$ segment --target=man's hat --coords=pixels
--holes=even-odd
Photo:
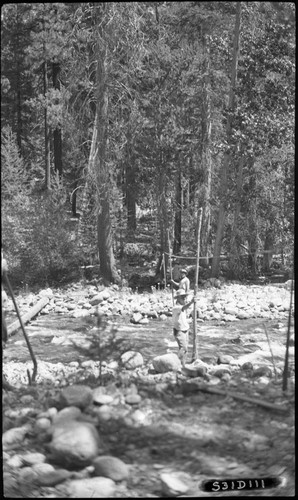
[[[186,296],[189,294],[183,289],[178,289],[175,296],[176,298],[182,296]]]
[[[183,273],[187,274],[187,270],[184,268],[179,271],[182,273]]]

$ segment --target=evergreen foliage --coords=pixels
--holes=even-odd
[[[195,227],[198,207],[203,206],[202,237],[202,252],[213,255],[217,231],[221,228],[224,236],[218,250],[229,255],[230,277],[239,278],[270,270],[274,253],[281,255],[281,266],[291,266],[294,225],[295,10],[291,2],[241,2],[240,45],[234,107],[228,110],[236,6],[236,2],[123,2],[24,4],[5,4],[2,9],[1,51],[2,239],[14,283],[43,283],[62,279],[96,254],[103,277],[109,281],[118,281],[115,257],[123,255],[125,245],[142,242],[140,215],[150,213],[152,249],[156,257],[168,251],[167,229],[176,252],[193,254],[196,243]],[[218,214],[220,203],[225,205],[226,217],[222,229]],[[221,172],[228,155],[227,180],[223,190]],[[76,223],[70,220],[71,212],[81,219]],[[227,135],[227,121],[232,131]],[[161,258],[155,271],[160,271]]]

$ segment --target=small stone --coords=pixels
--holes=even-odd
[[[140,410],[139,409],[130,414],[130,418],[133,426],[142,426],[146,425],[150,423],[146,414]]]
[[[213,376],[215,377],[222,378],[224,374],[232,375],[231,374],[231,373],[229,369],[227,368],[221,368],[214,370],[212,373]]]
[[[72,474],[71,473],[71,472],[65,469],[59,469],[51,471],[45,472],[39,475],[37,479],[37,483],[41,486],[54,486],[70,478]]]
[[[79,366],[79,362],[77,361],[71,361],[69,364],[69,366],[76,368],[80,367]]]
[[[143,357],[140,352],[132,351],[127,351],[121,355],[121,361],[125,368],[128,369],[134,369],[143,365],[144,362]]]
[[[24,467],[20,469],[18,476],[18,482],[21,483],[33,483],[37,480],[38,474],[32,467]]]
[[[208,384],[213,385],[218,385],[220,382],[220,378],[215,376],[211,376],[208,381]]]
[[[261,376],[258,380],[258,382],[257,380],[258,384],[267,386],[270,382],[270,379],[269,378],[265,376]]]
[[[93,462],[94,468],[94,475],[99,476],[107,477],[115,481],[120,481],[126,479],[129,475],[129,469],[127,465],[121,460],[115,457],[111,456],[101,456],[96,458]]]
[[[49,417],[52,418],[58,413],[58,409],[55,407],[50,407],[47,411]]]
[[[31,452],[33,453],[27,453],[22,456],[23,462],[24,460],[25,465],[29,465],[28,466],[42,463],[46,461],[46,457],[44,454],[36,452],[37,453]]]
[[[143,315],[141,313],[137,312],[138,313],[134,313],[131,319],[131,321],[133,324],[137,324],[143,319]]]
[[[167,496],[179,496],[185,494],[189,489],[189,487],[182,481],[177,477],[177,474],[172,473],[161,473],[160,478],[162,483],[162,487],[163,493]]]
[[[93,360],[85,360],[87,361],[83,361],[81,364],[81,367],[84,368],[94,368],[94,364],[95,364]]]
[[[112,497],[115,491],[116,486],[114,481],[109,478],[105,477],[95,477],[91,478],[81,479],[74,480],[69,482],[68,487],[68,493],[71,498],[101,498]]]
[[[74,466],[81,466],[83,467],[89,465],[94,458],[98,455],[99,449],[99,436],[94,425],[88,422],[82,422],[74,420],[64,420],[53,426],[52,440],[49,446],[50,451],[52,456],[57,462]]]
[[[267,366],[261,366],[253,370],[252,377],[261,377],[263,376],[272,377],[272,370]]]
[[[103,389],[102,387],[98,387],[93,390],[93,403],[99,405],[108,405],[112,403],[114,399],[113,396],[103,393]]]
[[[34,397],[31,395],[25,395],[21,397],[20,400],[22,404],[30,404],[33,400],[34,402]]]
[[[218,355],[217,364],[228,364],[235,358],[232,355],[222,354]]]
[[[14,455],[6,461],[6,465],[13,469],[16,468],[21,468],[24,464],[23,460],[21,455]]]
[[[126,403],[131,405],[138,404],[140,403],[142,399],[140,395],[138,394],[129,394],[125,397],[125,401]]]
[[[250,362],[245,362],[241,367],[242,370],[245,371],[249,371],[253,369],[253,364]]]
[[[196,365],[194,364],[190,365],[185,365],[182,369],[182,373],[186,375],[194,378],[199,377],[203,377],[206,375],[207,369],[205,366],[201,365],[194,366]]]
[[[248,311],[238,311],[236,315],[237,318],[240,319],[248,319],[253,315]]]
[[[65,388],[61,391],[60,396],[60,402],[63,407],[72,406],[76,406],[83,410],[91,403],[93,398],[92,391],[89,386],[83,385],[74,385]]]
[[[111,406],[106,405],[102,405],[100,406],[95,406],[93,411],[95,411],[97,416],[98,416],[99,420],[104,421],[109,421],[112,417],[112,410]]]
[[[56,425],[61,422],[67,420],[67,421],[72,420],[77,420],[82,414],[81,410],[78,407],[74,406],[70,406],[64,408],[57,413],[53,418],[53,424]]]
[[[109,369],[116,370],[119,368],[119,363],[115,360],[111,361],[110,364],[109,362],[107,366]]]
[[[231,374],[227,373],[224,373],[221,378],[222,381],[226,382],[230,381],[231,377]]]
[[[23,427],[18,427],[12,428],[6,431],[2,434],[2,444],[4,449],[13,444],[22,442],[30,427],[26,426],[21,426]]]
[[[159,320],[160,320],[162,321],[167,320],[167,316],[164,314],[162,314],[159,316]]]
[[[155,371],[159,373],[164,373],[170,371],[177,371],[181,370],[181,362],[177,355],[174,353],[170,353],[166,354],[155,357],[152,361],[153,366]]]
[[[49,473],[54,471],[55,470],[54,466],[48,463],[39,463],[41,464],[36,464],[31,468],[39,475]]]
[[[50,428],[51,427],[51,423],[50,419],[42,417],[43,418],[38,418],[35,423],[35,430],[40,431],[46,430]]]

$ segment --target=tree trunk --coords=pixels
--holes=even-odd
[[[161,152],[160,157],[160,161],[158,171],[157,196],[158,217],[159,221],[160,229],[160,252],[161,256],[166,252],[168,252],[168,241],[167,232],[169,228],[168,213],[167,207],[166,192],[166,174],[163,162],[163,155]],[[160,274],[163,275],[163,270],[161,264],[163,259],[159,259],[156,269],[156,275]],[[169,256],[165,255],[166,261],[166,269],[168,262],[168,257]]]
[[[53,140],[54,144],[53,148],[54,152],[54,161],[55,171],[58,172],[60,179],[62,176],[63,171],[62,154],[62,137],[61,128],[58,124],[54,130],[53,135]],[[59,75],[61,67],[59,63],[52,63],[52,69],[53,87],[58,90],[60,90],[60,84]]]
[[[47,111],[47,102],[45,102],[44,113],[44,129],[45,151],[45,157],[44,155],[45,163],[45,188],[47,191],[51,189],[50,168],[50,138],[48,122]],[[44,87],[44,96],[46,100],[48,86],[47,67],[47,63],[45,60],[43,69]]]
[[[256,201],[251,199],[249,214],[248,219],[249,236],[248,243],[249,252],[248,259],[248,266],[251,270],[253,276],[256,276],[258,273],[258,260],[259,240],[258,229],[257,216]]]
[[[179,168],[177,172],[176,192],[175,201],[175,211],[174,230],[174,234],[173,253],[177,255],[181,250],[181,241],[182,219],[182,191],[181,178],[181,174],[180,163]]]
[[[252,160],[251,165],[249,187],[250,197],[249,210],[247,215],[248,225],[248,247],[249,251],[248,258],[248,266],[253,276],[256,276],[258,272],[258,261],[259,239],[258,221],[256,193],[256,189],[257,183],[256,176],[254,170],[254,163]]]
[[[136,220],[136,194],[135,175],[134,162],[135,160],[132,153],[131,135],[130,124],[128,124],[127,141],[126,153],[125,166],[125,198],[127,210],[127,228],[129,233],[134,233],[137,227]]]
[[[201,241],[201,251],[202,257],[199,263],[208,267],[209,263],[210,233],[210,207],[211,185],[211,171],[212,167],[211,160],[210,142],[211,138],[211,111],[210,88],[210,62],[209,39],[208,35],[205,35],[203,39],[204,60],[203,69],[204,78],[203,79],[202,117],[202,137],[201,160],[202,170],[204,173],[204,192],[201,206],[203,207]]]
[[[96,77],[97,89],[96,94],[97,118],[96,122],[97,136],[97,152],[95,166],[98,210],[97,221],[97,235],[100,266],[100,271],[104,279],[109,282],[120,282],[120,278],[117,271],[114,256],[113,249],[112,226],[110,212],[110,188],[109,170],[106,160],[108,128],[108,119],[109,101],[107,80],[108,78],[106,67],[107,67],[107,48],[102,46],[98,42],[97,49],[97,72]]]
[[[85,183],[82,194],[81,209],[82,214],[79,220],[78,224],[78,228],[77,232],[79,244],[83,247],[86,246],[89,239],[89,220],[93,210],[93,203],[94,179],[95,163],[97,151],[97,113],[96,113],[93,126],[93,130],[86,175]],[[91,244],[97,242],[95,237],[93,242],[92,240]],[[93,231],[92,236],[93,238]]]
[[[274,247],[274,240],[272,228],[269,228],[268,232],[266,234],[264,243],[263,264],[263,272],[267,274],[270,270],[272,262]]]
[[[213,253],[211,274],[213,278],[219,276],[220,264],[220,256],[225,224],[227,204],[228,204],[228,195],[227,191],[228,185],[228,177],[229,167],[231,160],[232,147],[231,143],[232,123],[232,114],[235,108],[235,89],[237,77],[237,70],[240,48],[239,44],[240,40],[241,8],[241,2],[237,2],[236,7],[235,32],[234,36],[233,57],[231,75],[231,81],[226,129],[227,141],[227,149],[224,155],[222,169],[221,168],[220,191],[219,196],[220,200],[219,204],[218,213],[217,227]]]
[[[16,42],[15,52],[16,60],[16,78],[17,100],[17,143],[20,154],[22,154],[22,114],[21,91],[21,80],[20,57],[20,51],[19,32],[17,32],[16,38],[15,42]],[[17,25],[19,25],[19,6],[20,5],[16,4],[17,12]]]
[[[238,273],[240,269],[240,259],[239,244],[243,242],[241,236],[241,230],[239,230],[240,215],[241,207],[242,192],[243,178],[243,171],[244,161],[243,150],[241,153],[239,160],[237,176],[236,195],[235,197],[236,201],[234,211],[234,216],[232,229],[229,250],[229,267],[233,272],[235,278],[239,277]]]

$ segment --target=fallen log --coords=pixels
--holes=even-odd
[[[235,392],[225,391],[209,385],[208,384],[196,383],[197,389],[204,392],[215,394],[242,400],[250,403],[259,405],[263,407],[271,410],[283,412],[287,412],[289,408],[284,404],[282,405],[270,403],[256,398],[252,398]]]
[[[40,300],[21,318],[23,323],[24,324],[31,320],[32,319],[47,305],[49,301],[49,297],[44,297]],[[18,318],[14,322],[7,326],[7,331],[8,337],[17,332],[18,329],[21,328],[21,324]]]

